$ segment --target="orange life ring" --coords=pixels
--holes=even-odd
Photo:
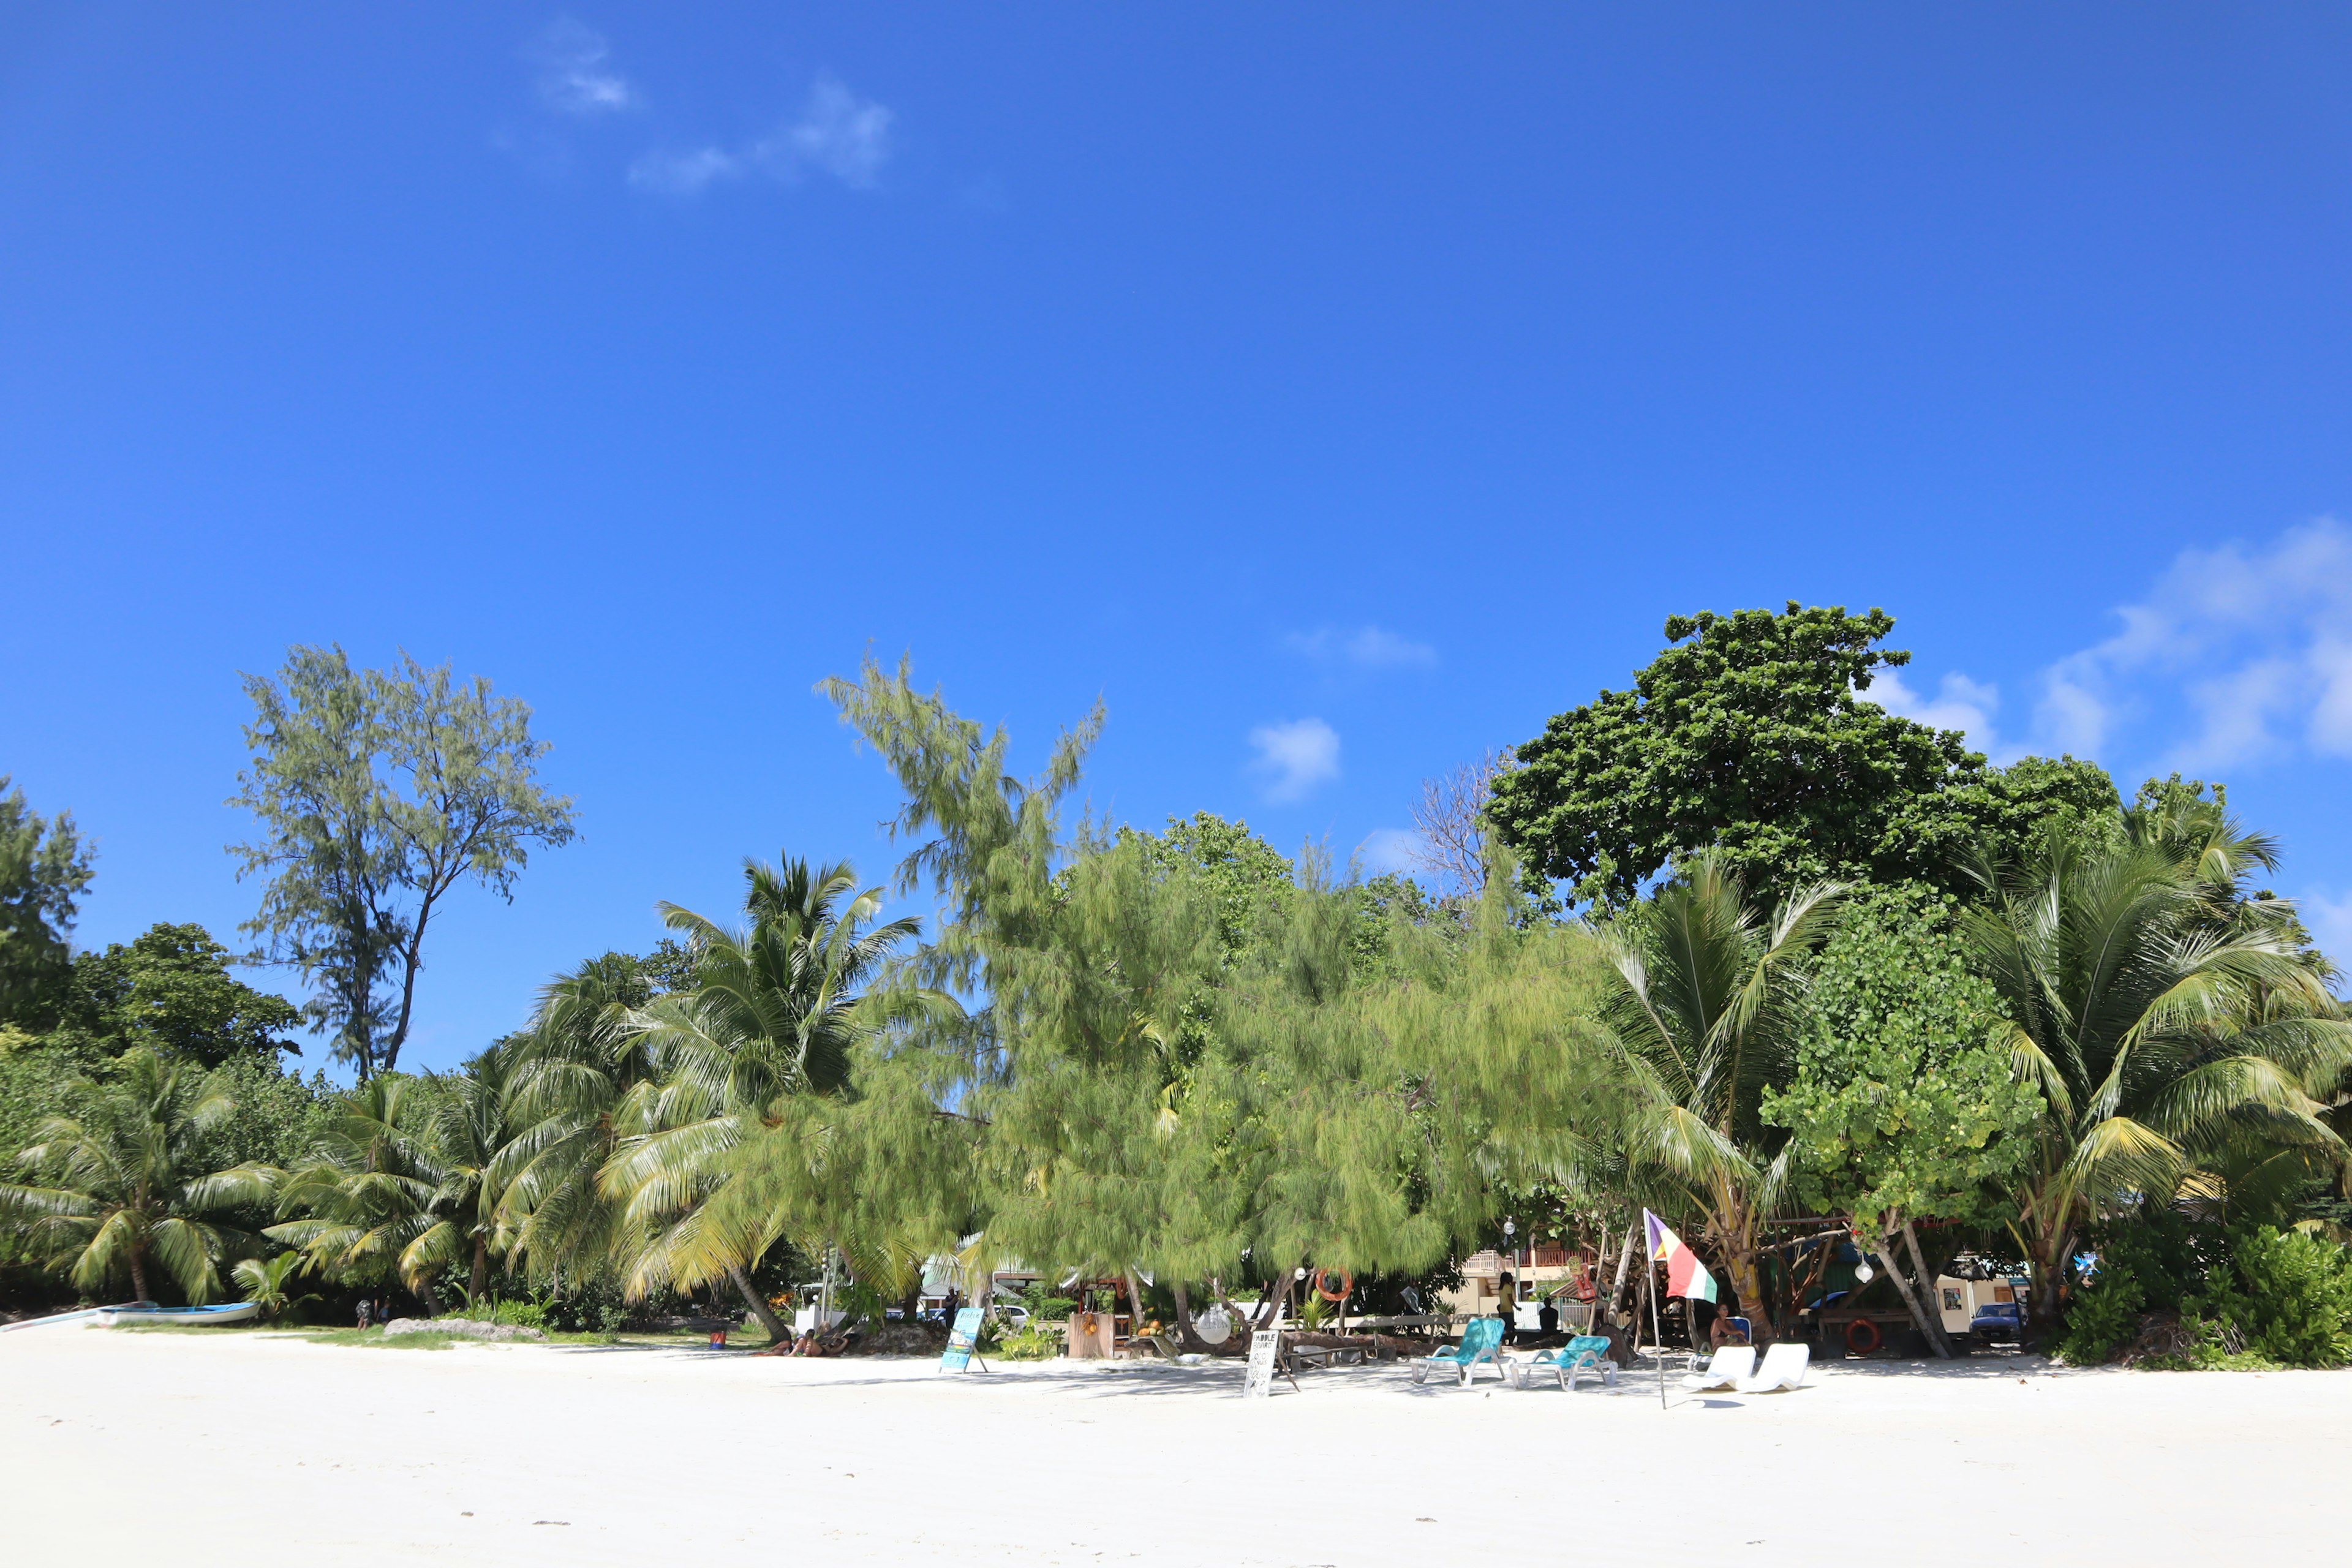
[[[1874,1321],[1866,1318],[1858,1318],[1849,1322],[1843,1335],[1849,1353],[1857,1356],[1866,1355],[1878,1349],[1883,1342],[1882,1332]]]
[[[1352,1274],[1344,1269],[1318,1268],[1313,1283],[1316,1295],[1327,1301],[1336,1304],[1345,1301],[1351,1293],[1353,1287]],[[1339,1281],[1337,1288],[1332,1288],[1331,1279],[1336,1275]]]

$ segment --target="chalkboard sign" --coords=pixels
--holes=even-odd
[[[1276,1365],[1281,1332],[1278,1329],[1253,1333],[1244,1391],[1244,1397],[1270,1397]]]
[[[974,1355],[984,1312],[980,1307],[964,1307],[958,1310],[950,1330],[948,1346],[942,1355],[938,1371],[959,1372],[967,1370]]]

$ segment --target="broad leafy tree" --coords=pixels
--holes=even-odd
[[[77,956],[68,999],[62,1010],[64,1030],[111,1054],[143,1044],[213,1068],[247,1055],[271,1060],[278,1051],[299,1049],[283,1037],[300,1024],[300,1011],[283,998],[245,984],[228,973],[231,953],[198,924],[157,924],[131,942]]]
[[[457,681],[447,666],[429,669],[407,656],[391,671],[354,670],[341,647],[296,647],[277,678],[246,677],[256,716],[245,731],[253,759],[232,802],[255,815],[260,836],[235,848],[245,874],[267,876],[260,911],[247,926],[271,959],[293,964],[318,991],[305,1012],[314,1026],[332,1031],[335,1054],[366,1078],[395,1068],[411,1023],[431,917],[459,882],[471,879],[507,899],[533,847],[559,847],[573,836],[570,801],[542,789],[536,770],[547,744],[531,737],[526,705],[494,694],[487,679]]]
[[[2112,784],[2097,768],[2066,760],[1990,773],[1958,733],[1935,730],[1884,710],[1866,697],[1877,671],[1908,663],[1908,652],[1879,647],[1895,622],[1879,609],[1859,616],[1790,602],[1783,614],[1759,610],[1670,617],[1664,631],[1672,645],[1635,676],[1633,685],[1554,718],[1541,735],[1516,748],[1517,766],[1496,776],[1489,816],[1536,876],[1570,884],[1573,900],[1623,905],[1675,858],[1709,847],[1759,896],[1778,896],[1802,883],[1831,878],[1952,882],[1956,865],[1987,832],[2029,837],[2044,816],[2116,804]]]
[[[245,1239],[226,1216],[266,1200],[277,1172],[250,1164],[217,1170],[205,1158],[207,1132],[230,1115],[234,1105],[220,1082],[188,1063],[140,1045],[125,1054],[113,1080],[89,1087],[79,1114],[50,1119],[18,1158],[31,1183],[0,1184],[0,1214],[35,1251],[84,1292],[96,1294],[126,1279],[137,1299],[147,1300],[160,1275],[176,1284],[193,1302],[205,1302],[219,1290],[221,1266]]]
[[[9,777],[0,774],[0,1025],[35,1030],[48,1026],[68,976],[70,952],[68,942],[79,896],[91,879],[93,853],[80,839],[70,812],[46,819],[32,811],[22,789],[11,789]]]
[[[1990,984],[1969,970],[1967,950],[1952,930],[1954,901],[1919,884],[1862,891],[1851,900],[1813,969],[1808,1018],[1798,1037],[1792,1081],[1764,1099],[1765,1120],[1794,1135],[1786,1152],[1790,1191],[1807,1212],[1840,1215],[1874,1249],[1939,1353],[1948,1353],[1934,1294],[1936,1276],[1923,1254],[1914,1222],[1936,1218],[1999,1226],[2008,1216],[1998,1194],[2028,1160],[2043,1107],[2036,1088],[2015,1078],[2001,1002]]]

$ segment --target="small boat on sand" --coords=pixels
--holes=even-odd
[[[257,1303],[243,1302],[171,1308],[143,1301],[79,1310],[0,1325],[0,1333],[47,1326],[73,1324],[84,1327],[113,1327],[126,1324],[154,1323],[190,1325],[223,1325],[248,1321],[258,1314]]]

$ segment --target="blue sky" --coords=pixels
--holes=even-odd
[[[1204,807],[1244,817],[1280,844],[1388,845],[1421,778],[1520,738],[1651,658],[1668,613],[1803,601],[1887,607],[1916,659],[1890,703],[1965,727],[1996,755],[2073,745],[2126,782],[2177,766],[2218,778],[2290,851],[2282,883],[2352,952],[2352,21],[2319,7],[1402,6],[129,6],[89,1],[0,12],[0,517],[9,565],[0,761],[44,811],[70,806],[102,854],[79,939],[122,940],[163,918],[232,930],[255,904],[229,861],[244,671],[270,669],[298,640],[455,663],[530,701],[583,836],[530,868],[512,905],[462,898],[428,950],[416,1058],[446,1065],[520,1020],[547,973],[596,951],[651,944],[657,898],[723,911],[743,854],[847,855],[879,880],[890,790],[810,688],[874,647],[1013,730],[1027,759],[1099,695],[1111,719],[1090,783],[1097,808],[1144,825]]]

